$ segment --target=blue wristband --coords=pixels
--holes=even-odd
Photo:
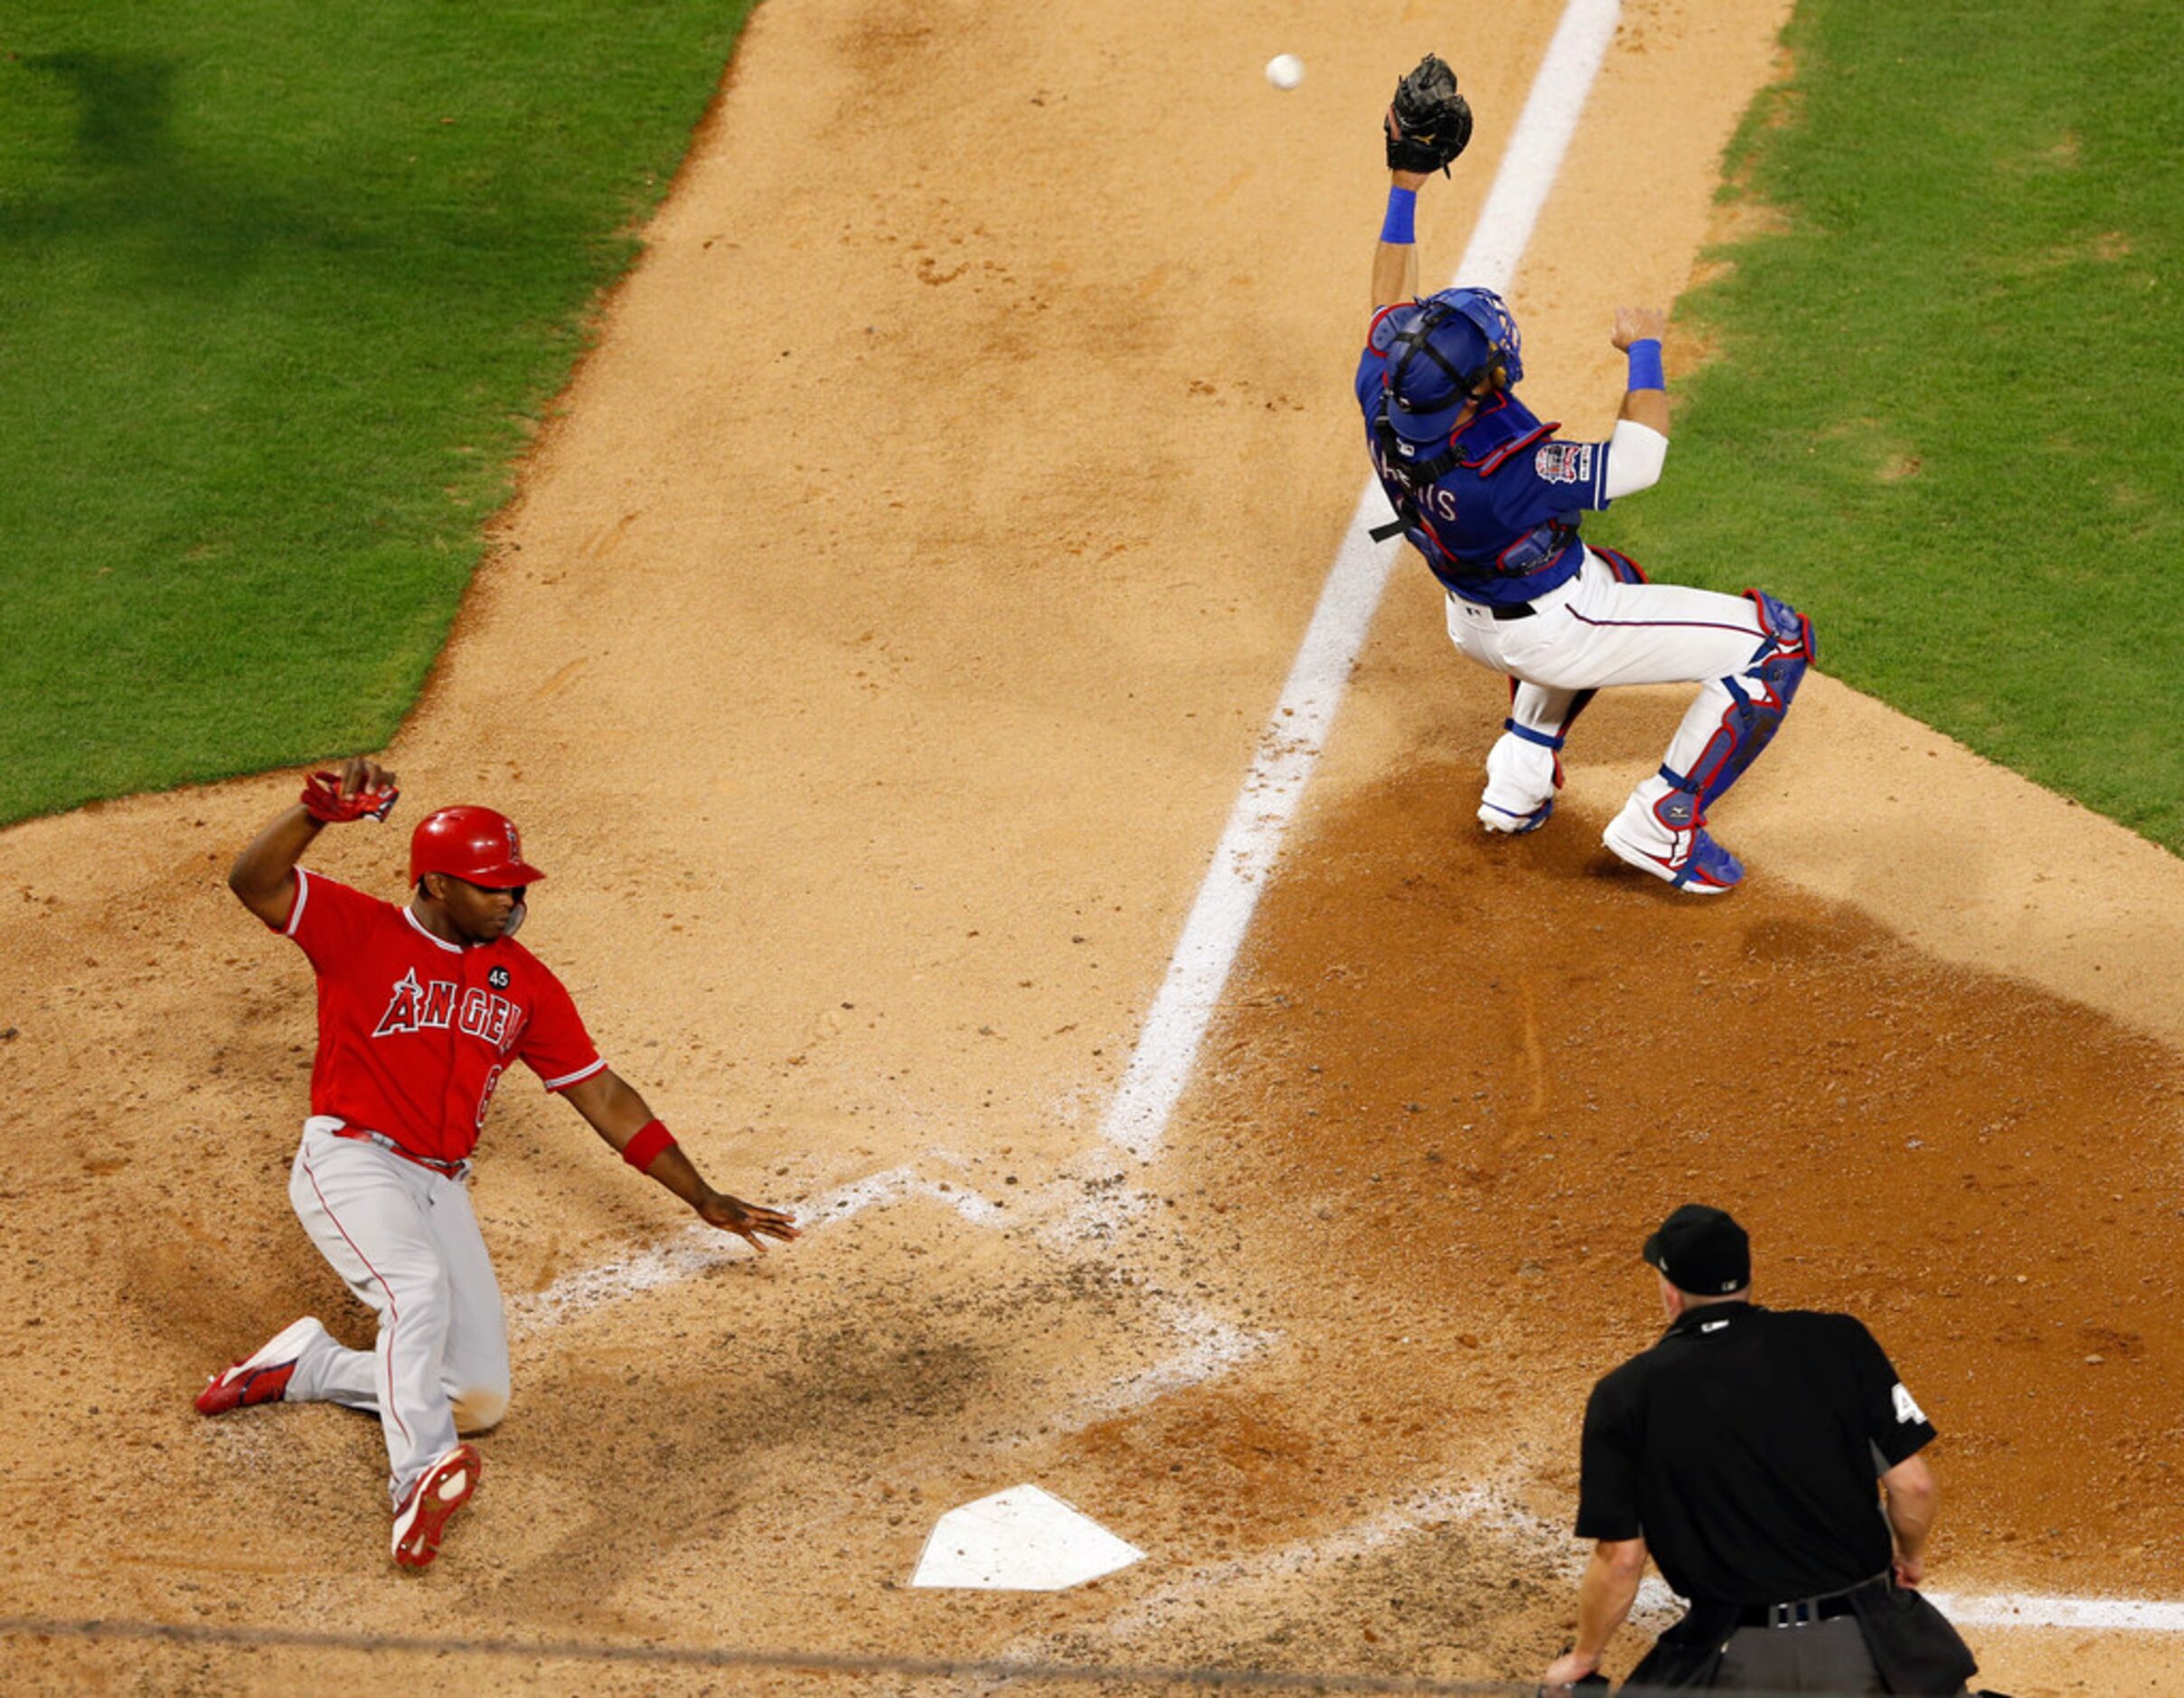
[[[1634,342],[1628,347],[1628,390],[1665,390],[1661,341],[1650,338]]]
[[[1380,241],[1385,243],[1409,244],[1415,242],[1415,209],[1417,195],[1415,190],[1390,186]]]

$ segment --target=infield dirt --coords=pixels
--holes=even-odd
[[[313,1035],[307,968],[226,895],[223,868],[296,776],[102,806],[0,835],[0,1044],[19,1119],[0,1277],[4,1614],[310,1629],[1530,1678],[1567,1632],[1577,1419],[1589,1381],[1652,1335],[1644,1230],[1691,1196],[1730,1205],[1755,1231],[1762,1299],[1864,1315],[1943,1430],[1937,1586],[2160,1597],[2174,1586],[2184,1380],[2176,1302],[2184,870],[2165,854],[1821,678],[1716,821],[1753,876],[1718,903],[1682,900],[1608,861],[1597,828],[1668,734],[1676,692],[1606,698],[1586,718],[1553,826],[1522,842],[1483,842],[1470,817],[1500,691],[1448,650],[1424,569],[1402,565],[1191,1091],[1152,1165],[1103,1148],[1096,1131],[1303,629],[1365,471],[1349,390],[1380,192],[1374,122],[1394,73],[1430,46],[1458,65],[1481,121],[1471,155],[1421,202],[1427,278],[1453,269],[1559,6],[1382,5],[1364,21],[1293,5],[774,0],[755,15],[715,113],[526,474],[429,696],[392,749],[408,819],[457,799],[506,808],[548,872],[525,939],[568,978],[606,1052],[728,1188],[807,1211],[807,1239],[759,1262],[705,1247],[559,1105],[511,1090],[486,1132],[475,1195],[515,1317],[515,1401],[438,1565],[419,1580],[388,1567],[377,1427],[325,1407],[195,1417],[201,1376],[310,1309],[357,1344],[367,1331],[284,1206]],[[1706,242],[1718,151],[1773,58],[1784,6],[1633,1],[1515,287],[1533,399],[1581,434],[1605,429],[1620,386],[1605,330],[1618,301],[1672,298]],[[1142,1565],[1062,1597],[922,1593],[902,1585],[940,1509],[1034,1478],[1150,1552]],[[358,1655],[7,1639],[11,1685],[286,1690],[362,1677]],[[2165,1637],[1973,1631],[1991,1683],[2022,1693],[2154,1689],[2176,1652]],[[632,1692],[709,1684],[689,1672],[381,1652],[369,1677]],[[329,833],[312,863],[397,896],[400,828]],[[649,1289],[577,1277],[663,1247],[686,1261]],[[840,114],[888,110],[879,156],[842,163]],[[720,1691],[828,1686],[787,1674],[709,1677]],[[1258,75],[1276,50],[1310,67],[1289,95]]]

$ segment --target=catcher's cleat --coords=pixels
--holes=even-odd
[[[1486,762],[1488,781],[1482,795],[1476,818],[1491,833],[1523,835],[1545,826],[1554,811],[1555,792],[1564,784],[1559,755],[1565,738],[1519,725],[1513,719],[1504,720],[1503,732],[1489,751]]]
[[[212,1377],[195,1399],[195,1407],[202,1415],[218,1415],[238,1408],[284,1401],[297,1364],[311,1344],[326,1334],[317,1319],[307,1316],[297,1320],[256,1352]]]
[[[1515,813],[1483,800],[1477,811],[1477,819],[1489,833],[1515,835],[1533,833],[1547,824],[1554,810],[1554,801],[1551,797],[1528,813]]]
[[[1602,843],[1623,862],[1661,879],[1678,889],[1699,894],[1722,893],[1738,884],[1745,873],[1740,863],[1700,828],[1691,829],[1680,858],[1652,851],[1628,835],[1620,815],[1604,829]]]
[[[416,1480],[393,1517],[392,1560],[400,1567],[415,1570],[428,1567],[436,1556],[447,1519],[471,1497],[482,1469],[481,1458],[474,1447],[460,1442],[430,1465]]]

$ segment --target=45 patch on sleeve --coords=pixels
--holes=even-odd
[[[1535,455],[1535,470],[1540,479],[1549,483],[1575,484],[1590,482],[1596,444],[1550,441],[1537,448]]]

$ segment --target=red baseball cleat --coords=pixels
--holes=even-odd
[[[429,1466],[413,1485],[393,1518],[392,1559],[400,1567],[421,1570],[434,1561],[447,1519],[471,1497],[483,1467],[475,1447],[459,1443]]]
[[[232,1410],[285,1400],[287,1386],[301,1356],[312,1342],[325,1335],[322,1325],[309,1316],[297,1320],[252,1354],[214,1376],[195,1400],[195,1408],[205,1416],[218,1415]]]
[[[1685,834],[1674,834],[1667,852],[1656,851],[1638,840],[1624,825],[1624,815],[1619,815],[1607,825],[1601,838],[1605,847],[1627,864],[1663,880],[1679,890],[1696,894],[1722,893],[1735,887],[1745,875],[1741,863],[1696,825],[1688,828],[1689,845],[1675,841]],[[1675,856],[1679,846],[1687,851],[1680,862]]]

